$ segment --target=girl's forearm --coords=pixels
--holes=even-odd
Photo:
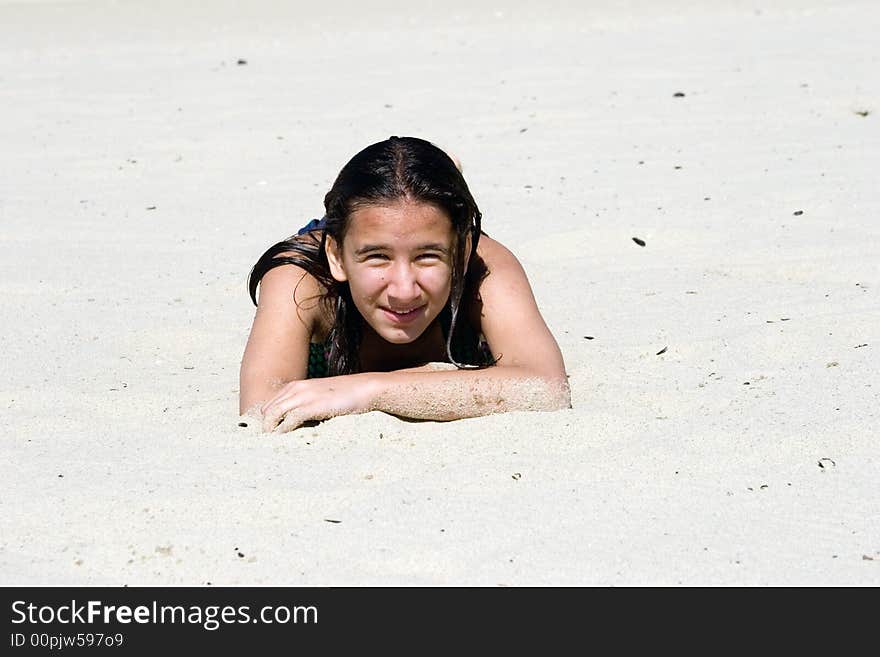
[[[480,370],[445,370],[421,368],[371,374],[371,384],[374,388],[372,409],[410,418],[432,420],[451,420],[519,410],[549,411],[570,408],[570,391],[566,380],[545,377],[514,367],[492,367]]]

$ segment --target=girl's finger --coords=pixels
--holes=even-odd
[[[289,411],[284,417],[283,419],[274,430],[275,433],[283,433],[291,431],[301,426],[305,419],[302,413],[294,408]]]
[[[296,407],[296,400],[291,398],[285,398],[269,406],[263,416],[263,432],[272,432],[282,421],[287,413],[288,413]]]
[[[262,430],[263,433],[271,433],[281,420],[281,416],[274,416],[264,415],[263,419]]]

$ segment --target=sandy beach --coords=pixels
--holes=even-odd
[[[0,0],[0,291],[3,296],[0,470],[0,585],[880,585],[880,198],[877,169],[880,150],[879,5],[865,1],[744,2],[508,3],[459,0],[429,9],[398,1],[321,3],[296,9],[269,2],[23,2]],[[342,165],[358,150],[391,135],[421,136],[455,152],[483,215],[483,229],[518,255],[565,357],[574,408],[554,413],[520,412],[445,423],[406,421],[381,413],[342,417],[280,436],[238,426],[238,368],[254,312],[246,290],[247,273],[264,249],[323,212],[322,199]]]

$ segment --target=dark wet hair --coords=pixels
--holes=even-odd
[[[466,289],[475,296],[478,282],[486,273],[476,253],[481,227],[481,214],[459,169],[444,151],[424,139],[392,136],[387,140],[369,146],[354,156],[342,169],[324,200],[326,213],[320,238],[312,232],[300,237],[295,236],[274,245],[263,254],[251,271],[248,285],[251,298],[256,306],[256,288],[264,275],[274,267],[291,264],[301,267],[322,284],[326,290],[323,300],[335,318],[329,335],[329,375],[356,373],[360,370],[358,351],[364,319],[354,305],[347,282],[338,282],[331,275],[325,247],[328,234],[342,244],[352,212],[363,206],[384,204],[405,198],[434,204],[444,210],[451,220],[455,235],[450,296],[444,311],[449,317],[446,350],[450,362],[461,368],[470,367],[453,357],[453,338],[458,321]],[[466,261],[467,235],[472,237],[472,257]]]

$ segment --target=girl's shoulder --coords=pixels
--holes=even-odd
[[[474,293],[476,300],[480,306],[483,296],[497,290],[503,290],[506,282],[510,282],[524,276],[524,271],[518,259],[508,248],[498,241],[482,233],[477,246],[476,256],[470,266],[468,274],[469,284]]]
[[[485,235],[481,235],[477,249],[480,270],[478,283],[474,286],[476,302],[475,306],[479,313],[476,318],[481,329],[485,329],[487,321],[492,319],[487,314],[492,314],[496,322],[507,323],[518,315],[506,312],[515,308],[528,308],[537,312],[532,291],[524,269],[518,258],[502,243]]]
[[[498,290],[504,288],[504,281],[508,281],[522,271],[519,262],[512,252],[500,242],[482,232],[477,246],[476,257],[472,259],[468,272],[468,287],[467,316],[471,325],[478,334],[482,333],[482,325],[485,318],[484,298],[487,294],[491,298]]]
[[[482,260],[487,270],[486,275],[490,275],[493,270],[502,272],[511,267],[516,268],[520,266],[517,258],[510,250],[501,243],[485,234],[481,234],[477,248],[477,254]]]
[[[290,261],[301,257],[301,254],[294,251],[279,251],[273,255],[273,265],[260,277],[259,286],[258,308],[272,309],[276,312],[286,314],[295,313],[300,322],[309,328],[312,342],[320,342],[324,340],[330,328],[331,320],[327,306],[324,302],[327,292],[326,286],[307,270]],[[289,237],[289,242],[308,240],[310,235]]]

